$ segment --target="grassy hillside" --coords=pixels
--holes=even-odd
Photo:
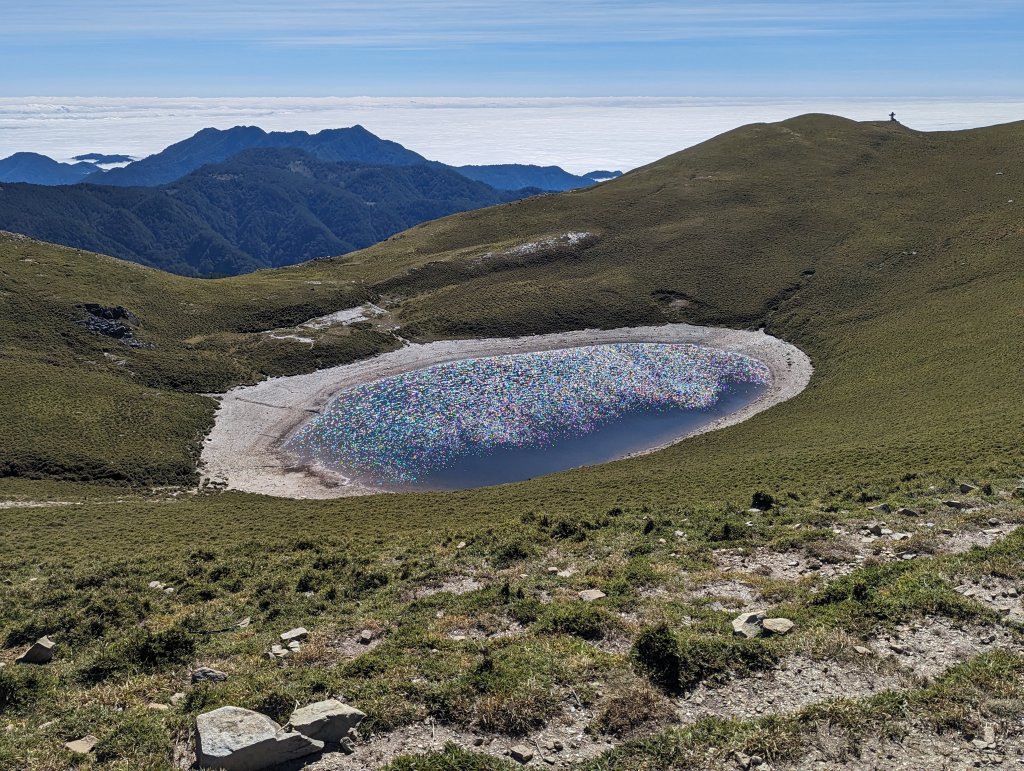
[[[842,488],[865,478],[898,480],[903,475],[1019,462],[1020,376],[1021,216],[1017,195],[1024,123],[949,134],[918,134],[895,124],[861,124],[826,116],[806,116],[777,124],[745,127],[595,188],[458,215],[415,228],[356,255],[219,282],[188,281],[89,255],[9,238],[3,241],[4,338],[12,413],[20,400],[84,371],[128,389],[155,388],[188,405],[188,431],[159,421],[154,404],[142,400],[138,420],[128,410],[121,437],[89,441],[93,455],[113,458],[139,434],[177,460],[173,475],[141,457],[150,450],[133,449],[132,480],[181,478],[212,405],[192,392],[208,392],[269,374],[300,372],[395,344],[373,330],[346,328],[310,347],[253,334],[373,298],[385,303],[407,338],[501,335],[682,320],[756,328],[761,326],[807,350],[819,370],[807,393],[755,420],[647,458],[466,496],[511,510],[548,501],[606,496],[610,488],[642,489],[653,500],[726,495],[753,487]],[[68,439],[44,432],[11,431],[8,453],[29,456],[28,469],[76,468],[61,448],[77,436],[89,436],[86,411],[60,393],[42,402]],[[129,350],[72,324],[82,301],[125,306],[142,318],[141,337],[156,348]],[[575,247],[556,246],[525,254],[507,254],[509,247],[571,230],[595,234]],[[107,476],[118,477],[123,460],[103,461]]]
[[[716,767],[733,749],[795,759],[826,730],[854,754],[865,736],[893,738],[905,727],[975,737],[987,722],[1020,722],[1021,623],[955,591],[963,581],[1024,591],[1020,533],[1009,534],[1024,514],[1011,492],[1024,470],[1024,344],[1024,122],[951,134],[814,115],[739,129],[594,188],[462,214],[418,226],[372,248],[340,258],[218,281],[189,280],[73,250],[0,235],[0,449],[0,490],[8,500],[68,502],[46,508],[0,509],[7,538],[0,552],[3,660],[40,633],[52,632],[67,645],[62,663],[38,676],[0,669],[0,709],[26,726],[0,739],[0,760],[53,769],[70,762],[60,743],[89,731],[101,737],[96,767],[170,767],[196,713],[229,702],[281,716],[296,702],[339,691],[369,711],[375,732],[422,724],[507,738],[549,730],[578,705],[597,737],[640,738],[592,763],[593,769]],[[385,324],[316,331],[312,346],[261,334],[372,298],[406,339],[501,335],[676,321],[766,329],[807,351],[816,374],[803,394],[747,422],[641,458],[484,490],[316,502],[147,488],[187,482],[215,403],[203,394],[264,376],[307,371],[398,345]],[[708,719],[647,739],[693,689],[771,671],[797,659],[895,676],[884,692],[751,720]],[[854,643],[880,649],[897,629],[937,624],[969,632],[979,655],[946,663],[926,679],[905,660],[855,664]],[[759,602],[797,621],[795,636],[737,644],[727,626],[737,607],[721,582],[755,587]],[[140,319],[134,337],[154,347],[131,348],[79,326],[87,302],[126,307]],[[920,516],[889,516],[890,525],[911,534],[903,547],[863,542],[860,525],[878,517],[865,506],[880,501],[920,508]],[[182,688],[194,662],[230,669],[228,684],[194,689],[168,714],[143,709]],[[263,656],[276,633],[300,623],[314,631],[308,651],[281,667]],[[394,768],[507,767],[451,749],[431,760],[396,760]],[[670,684],[635,657],[653,639],[678,666]],[[382,630],[384,643],[350,660],[350,642],[362,627]],[[961,481],[973,481],[972,513],[942,507]],[[755,490],[771,493],[780,504],[763,516],[746,512]],[[204,635],[246,614],[255,624],[242,635]],[[592,235],[573,246],[555,240],[531,250],[513,247],[583,230]],[[789,575],[785,565],[813,560],[837,569]],[[583,605],[574,593],[594,586],[608,593],[602,605]],[[155,578],[178,587],[174,596],[154,595],[145,585]],[[1012,652],[977,645],[991,633],[1008,642]],[[463,626],[499,636],[455,639]],[[548,567],[574,567],[563,582]]]

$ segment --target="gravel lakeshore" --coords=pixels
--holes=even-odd
[[[795,346],[764,333],[679,324],[605,330],[588,330],[522,337],[440,341],[423,344],[410,344],[400,349],[346,365],[324,369],[305,375],[269,379],[256,385],[236,388],[222,395],[214,427],[204,444],[200,468],[205,478],[236,490],[282,497],[322,499],[387,492],[379,488],[362,486],[331,470],[303,465],[279,446],[304,422],[322,410],[338,392],[361,384],[447,362],[471,358],[615,343],[671,343],[700,345],[749,356],[766,363],[771,373],[771,384],[762,396],[742,409],[673,440],[673,444],[690,436],[733,425],[798,394],[809,382],[813,369],[810,359]],[[667,444],[645,451],[653,452],[664,448]]]

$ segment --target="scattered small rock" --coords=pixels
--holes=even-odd
[[[208,667],[201,667],[191,672],[191,682],[194,684],[201,682],[222,682],[228,680],[228,675],[221,671]]]
[[[763,633],[763,626],[764,616],[763,612],[754,611],[741,614],[731,621],[734,635],[750,638],[760,637]]]
[[[166,711],[170,709],[169,705],[161,703],[153,702],[147,703],[147,709],[155,711]]]
[[[584,601],[589,602],[598,600],[607,597],[605,593],[597,589],[590,589],[579,592],[579,598]]]
[[[920,512],[917,510],[905,507],[900,507],[902,508],[897,509],[896,514],[901,516],[910,517],[916,517],[920,516]]]
[[[968,494],[972,492],[977,489],[975,486],[967,483],[963,483],[959,485],[959,491],[963,494]]]
[[[870,510],[877,512],[877,513],[888,514],[892,513],[892,509],[887,503],[883,503],[875,506],[870,507]]]
[[[457,544],[456,549],[460,550],[465,549],[467,545],[465,541],[461,541]]]
[[[292,652],[287,648],[276,643],[272,645],[270,653],[271,658],[285,658]]]
[[[363,629],[360,633],[358,637],[358,642],[363,645],[369,645],[373,641],[374,637],[374,632],[368,629]]]
[[[527,746],[523,744],[519,744],[510,748],[509,753],[512,759],[522,764],[530,763],[534,756],[534,752]]]
[[[91,735],[87,735],[79,739],[65,743],[65,747],[72,752],[78,754],[87,754],[91,752],[100,740],[95,736]]]

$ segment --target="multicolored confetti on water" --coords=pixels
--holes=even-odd
[[[582,435],[625,414],[644,409],[700,409],[713,406],[730,383],[768,384],[771,376],[765,363],[746,356],[696,345],[629,343],[601,345],[472,359],[446,363],[368,383],[341,392],[320,415],[307,422],[286,442],[286,448],[323,464],[382,483],[413,483],[427,471],[446,467],[460,456],[505,447],[545,447],[569,435]]]

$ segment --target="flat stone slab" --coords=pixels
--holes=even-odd
[[[791,631],[794,626],[794,622],[789,619],[780,617],[774,618],[763,619],[762,626],[766,633],[776,635],[784,635]]]
[[[283,643],[288,643],[292,641],[303,641],[307,638],[309,633],[307,629],[303,627],[299,627],[290,630],[279,635]]]
[[[601,599],[607,596],[605,593],[597,589],[590,589],[579,592],[579,598],[584,601],[589,602]]]
[[[232,771],[258,771],[275,767],[324,750],[324,743],[309,738],[299,733],[285,730],[268,716],[246,709],[228,706],[199,715],[196,720],[196,759],[199,767]]]
[[[92,735],[86,735],[83,738],[66,743],[65,747],[72,752],[78,754],[89,754],[99,742],[98,738]]]
[[[296,710],[291,714],[288,723],[292,729],[310,738],[333,744],[339,744],[366,717],[365,713],[336,699],[329,699],[311,704]]]

